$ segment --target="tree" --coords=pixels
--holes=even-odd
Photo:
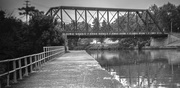
[[[58,41],[62,41],[63,37],[62,39],[62,35],[60,31],[60,29],[59,31],[56,27],[57,23],[57,20],[50,16],[47,16],[42,14],[38,14],[38,15],[33,16],[31,20],[30,18],[29,25],[29,38],[32,43],[32,44],[34,51],[39,52],[42,48],[44,46],[58,45],[62,45],[63,43],[64,42],[60,42]]]
[[[5,18],[5,12],[1,10],[0,11],[0,22],[4,20]]]
[[[134,13],[129,13],[129,26],[127,26],[128,22],[128,14],[123,14],[125,15],[120,16],[116,19],[115,19],[114,23],[111,23],[112,27],[113,27],[114,31],[125,32],[125,33],[128,32],[133,32],[131,31],[136,32],[138,30],[139,30],[137,26],[138,26],[136,20],[136,14]],[[141,21],[140,20],[139,18],[138,22],[141,27],[143,25]],[[119,27],[119,31],[118,29]]]
[[[177,16],[176,20],[177,24],[176,23],[177,28],[176,26],[178,32],[180,32],[180,5],[178,6],[177,7]]]
[[[107,24],[105,20],[103,20],[101,28],[101,31],[106,32],[108,32],[108,28]]]
[[[162,7],[158,8],[160,9],[159,13],[159,17],[161,24],[162,22],[162,27],[168,32],[172,31],[170,30],[171,28],[171,22],[172,24],[173,31],[177,31],[175,30],[176,28],[175,24],[176,26],[176,19],[178,15],[177,14],[176,6],[170,3],[166,3],[168,4],[164,4]]]
[[[158,20],[159,18],[159,7],[155,4],[151,6],[150,5],[149,10],[155,19]]]
[[[151,6],[149,9],[151,13],[158,23],[163,30],[164,28],[166,32],[171,32],[171,27],[172,29],[172,31],[175,32],[180,32],[179,28],[180,26],[180,20],[179,22],[180,18],[180,6],[176,6],[170,3],[167,3],[160,7],[158,7],[155,5]]]
[[[20,43],[20,42],[22,39],[20,35],[20,33],[22,30],[21,31],[22,25],[22,21],[15,18],[11,16],[9,17],[5,17],[5,13],[4,11],[0,11],[1,18],[0,23],[0,29],[1,27],[0,32],[1,30],[0,35],[0,52],[1,52],[7,55],[11,58],[18,57],[20,55],[22,55],[18,52],[18,48],[16,47],[19,47]]]
[[[93,29],[92,27],[93,31],[94,32],[98,32],[100,28],[100,26],[99,21],[96,17],[92,23],[93,25]]]

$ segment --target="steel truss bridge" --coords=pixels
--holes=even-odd
[[[131,9],[113,8],[109,8],[89,7],[83,7],[65,6],[60,6],[56,7],[52,7],[47,11],[46,15],[52,16],[59,21],[59,26],[64,34],[71,38],[75,38],[79,37],[84,38],[89,38],[108,37],[118,37],[116,38],[123,37],[167,37],[168,34],[164,33],[164,32],[159,26],[151,14],[147,9]]]

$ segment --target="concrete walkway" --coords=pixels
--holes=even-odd
[[[70,53],[67,53],[62,56],[51,61],[47,63],[43,66],[37,71],[36,71],[29,75],[31,76],[26,77],[22,80],[17,83],[12,85],[11,87],[14,88],[121,88],[121,84],[116,81],[111,75],[99,65],[97,61],[84,51],[70,51]]]

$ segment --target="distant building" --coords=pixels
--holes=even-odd
[[[100,42],[99,42],[95,39],[94,38],[92,42],[89,43],[92,44],[100,44]]]
[[[104,44],[115,44],[119,43],[119,40],[113,41],[108,38],[104,40]],[[92,44],[101,44],[101,42],[97,41],[99,40],[93,39],[93,41],[89,43]]]
[[[119,40],[113,41],[108,38],[106,39],[105,39],[104,43],[107,44],[115,44],[119,43]]]

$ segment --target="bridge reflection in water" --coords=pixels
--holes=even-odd
[[[180,52],[175,50],[155,50],[135,51],[130,50],[114,51],[97,51],[93,50],[95,51],[88,51],[88,53],[92,55],[100,64],[103,67],[113,76],[113,79],[117,79],[122,85],[122,88],[180,88]]]

